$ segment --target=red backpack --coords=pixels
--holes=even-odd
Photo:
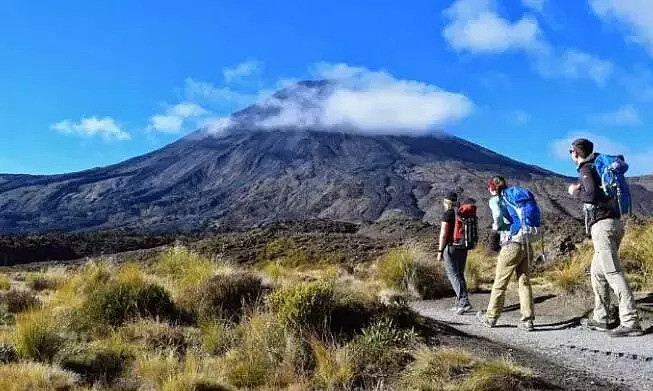
[[[466,199],[459,207],[456,211],[456,216],[454,228],[453,241],[453,246],[460,249],[469,250],[475,248],[478,242],[478,229],[477,208],[474,200],[470,199]]]

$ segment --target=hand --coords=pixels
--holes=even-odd
[[[437,260],[438,262],[442,261],[442,256],[443,256],[442,252],[438,252],[437,255]]]
[[[572,196],[576,196],[580,190],[581,185],[579,184],[571,184],[568,189],[568,193]]]

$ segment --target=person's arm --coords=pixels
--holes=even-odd
[[[492,231],[499,231],[500,227],[503,222],[503,217],[501,214],[500,202],[498,197],[494,197],[490,200],[489,205],[492,215]]]
[[[439,243],[438,250],[440,254],[443,252],[447,244],[447,240],[449,232],[450,227],[448,222],[442,222],[441,224],[441,228],[439,238]]]
[[[586,165],[581,168],[580,173],[580,186],[578,190],[578,196],[583,203],[596,203],[596,183],[591,166]]]

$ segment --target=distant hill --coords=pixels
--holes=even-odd
[[[468,195],[482,202],[481,214],[487,215],[485,183],[489,175],[501,173],[513,181],[528,185],[537,196],[545,213],[566,216],[579,216],[579,204],[566,195],[567,183],[573,180],[541,168],[516,161],[459,138],[444,135],[400,136],[363,134],[352,129],[288,128],[264,129],[256,124],[276,113],[267,106],[254,105],[232,116],[229,128],[217,135],[202,129],[157,151],[114,165],[75,173],[49,176],[0,175],[0,232],[80,231],[119,228],[128,228],[152,231],[166,231],[244,228],[277,221],[319,218],[355,222],[401,219],[437,221],[441,211],[441,198],[448,190],[462,186]],[[653,177],[642,177],[633,180],[637,212],[648,214],[653,210]],[[302,99],[293,93],[298,89],[319,89],[319,94],[328,94],[328,82],[305,82],[275,94],[276,100]]]

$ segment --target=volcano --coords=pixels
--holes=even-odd
[[[579,204],[566,195],[567,184],[573,180],[538,167],[519,162],[457,137],[436,133],[417,135],[364,132],[351,127],[323,127],[310,121],[294,126],[276,126],[269,120],[279,116],[280,106],[259,103],[232,115],[222,129],[201,129],[161,149],[111,166],[74,173],[48,176],[0,175],[0,232],[11,233],[60,231],[68,232],[125,228],[152,231],[230,230],[289,220],[329,219],[353,222],[405,219],[437,222],[441,213],[441,197],[448,191],[462,186],[466,195],[479,200],[481,215],[487,215],[485,181],[489,175],[500,173],[513,182],[528,186],[535,194],[545,213],[575,217],[579,216]],[[314,110],[315,97],[329,96],[331,85],[327,82],[304,82],[278,92],[273,97],[276,102],[290,102],[301,111]],[[653,210],[653,179],[639,178],[633,182],[636,212]]]

